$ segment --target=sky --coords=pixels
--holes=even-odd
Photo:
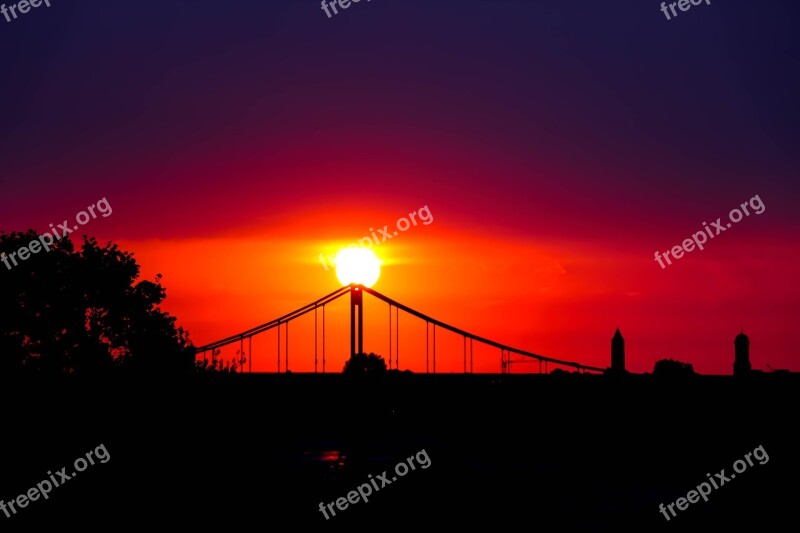
[[[269,321],[340,287],[333,270],[322,267],[319,254],[329,254],[426,206],[433,218],[372,247],[384,264],[375,290],[439,320],[520,349],[600,367],[610,365],[610,339],[618,326],[625,338],[627,369],[647,373],[660,358],[680,359],[704,374],[731,374],[734,338],[742,329],[750,336],[752,367],[800,369],[795,333],[798,320],[798,212],[800,48],[793,28],[800,6],[790,0],[705,2],[667,20],[657,1],[379,0],[357,3],[328,18],[317,0],[116,2],[54,0],[8,22],[0,15],[0,191],[0,230],[48,229],[105,197],[114,214],[92,220],[76,232],[116,242],[135,254],[146,280],[162,274],[168,297],[164,305],[198,346]],[[340,371],[349,349],[345,298],[327,309],[327,371]],[[425,372],[425,325],[400,314],[400,367]],[[314,371],[314,316],[290,326],[290,370]],[[367,298],[365,349],[388,357],[388,308]],[[725,231],[664,268],[654,259],[720,218]],[[463,371],[463,341],[437,333],[437,372]],[[253,370],[277,370],[275,331],[253,340]],[[500,372],[500,353],[475,347],[474,371]],[[729,212],[757,196],[765,208],[726,228]],[[537,365],[518,363],[513,372],[539,371]]]

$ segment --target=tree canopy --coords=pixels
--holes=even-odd
[[[661,359],[655,363],[654,368],[653,375],[668,378],[677,378],[695,375],[695,373],[692,365],[690,364],[671,359]]]
[[[140,269],[132,254],[121,250],[114,244],[99,245],[95,239],[85,237],[79,250],[67,239],[56,241],[47,252],[43,250],[10,268],[0,263],[0,306],[2,310],[0,325],[0,374],[5,375],[24,372],[55,374],[94,374],[117,370],[148,373],[178,373],[194,369],[194,350],[185,331],[175,324],[175,318],[158,308],[167,295],[159,274],[154,281],[138,281]],[[37,239],[36,231],[0,233],[0,251],[9,254]]]
[[[361,353],[352,355],[345,364],[343,370],[343,374],[354,375],[381,375],[386,373],[387,369],[384,359],[380,356],[373,353],[366,354]]]

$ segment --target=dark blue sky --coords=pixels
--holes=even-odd
[[[12,222],[28,222],[71,195],[90,194],[100,183],[160,205],[147,194],[157,186],[167,198],[188,186],[200,197],[212,194],[218,171],[178,172],[196,166],[274,165],[275,173],[287,171],[282,153],[349,166],[348,150],[369,151],[378,159],[394,159],[410,173],[416,165],[450,164],[458,156],[452,177],[440,171],[435,179],[441,190],[450,190],[464,179],[457,167],[492,166],[500,157],[513,168],[499,167],[491,181],[525,197],[543,188],[520,177],[534,165],[561,176],[543,189],[561,209],[585,210],[597,199],[646,213],[673,210],[677,201],[686,209],[708,210],[730,196],[730,203],[757,188],[774,202],[795,202],[800,76],[794,26],[800,7],[789,1],[752,2],[732,0],[697,6],[668,22],[654,1],[414,1],[378,0],[356,4],[328,20],[316,1],[74,2],[56,0],[52,8],[39,7],[9,24],[0,19],[2,122],[0,128],[3,185],[12,198],[39,197],[36,207],[17,201],[5,210]],[[337,185],[319,184],[321,195],[364,181],[356,171],[337,178]],[[239,190],[213,193],[214,200],[232,206]],[[272,177],[244,178],[247,187],[266,188]],[[271,194],[290,198],[298,191],[279,183]],[[197,220],[187,213],[186,227],[223,221]],[[574,199],[574,187],[585,187],[592,195]]]

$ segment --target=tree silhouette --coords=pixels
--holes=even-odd
[[[663,359],[656,362],[654,368],[653,375],[668,378],[685,377],[695,375],[692,365],[675,360],[669,359]]]
[[[9,269],[0,263],[0,301],[4,318],[0,326],[0,372],[5,375],[28,371],[52,374],[96,374],[116,369],[152,373],[174,373],[194,369],[194,351],[184,330],[175,326],[175,318],[157,308],[167,295],[159,274],[154,281],[137,281],[140,269],[132,254],[120,250],[116,244],[98,245],[95,239],[85,237],[79,252],[70,240],[57,240],[48,252],[43,250]],[[0,233],[0,251],[9,254],[37,239],[36,231]]]
[[[210,374],[235,374],[238,368],[244,365],[245,359],[242,355],[241,365],[237,365],[237,361],[233,360],[226,363],[223,359],[219,357],[221,353],[221,349],[217,348],[211,350],[211,360],[195,361],[195,369],[199,372]],[[237,358],[239,353],[237,349]]]
[[[362,353],[352,355],[350,359],[344,364],[343,373],[349,375],[381,375],[386,373],[387,369],[384,359],[380,356],[373,353],[367,354]]]

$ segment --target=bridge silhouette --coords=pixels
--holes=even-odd
[[[318,348],[319,316],[322,315],[322,371],[325,372],[325,306],[348,294],[351,298],[350,309],[350,354],[363,353],[363,295],[368,294],[389,305],[389,369],[393,368],[392,358],[394,354],[394,368],[399,369],[400,338],[399,331],[401,311],[426,323],[426,373],[436,373],[436,327],[441,328],[463,337],[463,373],[473,373],[474,342],[499,349],[501,374],[510,373],[513,364],[539,362],[539,372],[547,373],[547,363],[573,368],[579,371],[603,372],[604,369],[579,363],[541,355],[509,346],[471,333],[431,317],[402,304],[372,289],[354,283],[340,288],[317,300],[280,317],[242,332],[196,348],[196,356],[202,355],[206,363],[208,351],[214,354],[222,347],[239,344],[239,353],[244,354],[245,340],[250,345],[247,351],[252,373],[252,340],[255,336],[277,328],[277,369],[281,373],[281,330],[283,326],[285,338],[285,371],[289,365],[289,323],[309,313],[314,312],[314,372],[317,372],[320,352]],[[394,333],[395,349],[392,351],[392,322],[393,318],[395,322]],[[433,343],[429,342],[429,329],[433,326]],[[523,360],[511,360],[511,354],[523,356]]]

